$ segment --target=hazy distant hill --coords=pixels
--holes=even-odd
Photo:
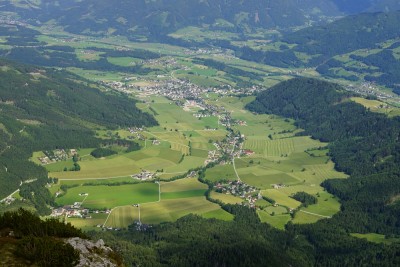
[[[400,2],[397,0],[332,0],[339,9],[344,12],[348,14],[364,12],[369,11],[387,11],[385,12],[399,10],[400,8]]]
[[[65,27],[66,30],[76,33],[90,33],[94,34],[107,33],[126,35],[150,35],[154,36],[165,35],[183,27],[192,26],[203,26],[207,25],[214,29],[221,29],[236,32],[250,32],[257,28],[286,28],[304,25],[313,21],[318,21],[326,17],[340,15],[334,3],[322,0],[284,0],[280,1],[270,0],[249,0],[245,1],[229,0],[135,0],[108,0],[98,1],[92,0],[80,1],[76,0],[54,1],[45,0],[39,1],[29,1],[19,0],[17,1],[2,1],[6,3],[0,8],[4,11],[15,12],[24,19],[28,19],[32,22],[45,23],[52,20]]]
[[[328,24],[305,28],[285,35],[280,41],[287,44],[280,46],[280,51],[265,51],[254,49],[248,47],[236,48],[236,54],[242,58],[280,67],[317,67],[317,71],[326,76],[349,79],[355,81],[361,78],[393,88],[396,92],[400,93],[400,63],[398,59],[400,55],[400,43],[398,39],[400,35],[400,11],[393,12],[365,13],[348,16]]]
[[[66,30],[73,33],[98,34],[111,34],[122,35],[138,39],[149,37],[157,39],[175,31],[189,26],[204,27],[211,30],[221,30],[240,33],[253,33],[259,29],[275,29],[286,30],[301,26],[312,25],[329,21],[334,17],[363,12],[392,11],[400,9],[400,2],[396,0],[257,0],[240,1],[236,0],[120,0],[104,0],[100,1],[92,0],[70,0],[58,1],[44,0],[40,1],[18,0],[5,0],[1,2],[0,12],[4,15],[14,14],[30,23],[39,25],[46,23],[61,25]]]

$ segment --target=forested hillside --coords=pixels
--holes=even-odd
[[[337,260],[336,256],[329,258],[327,248],[340,251],[340,245],[344,239],[344,232],[368,233],[372,232],[388,235],[400,235],[400,222],[399,218],[400,206],[398,199],[400,192],[400,145],[399,141],[400,131],[400,121],[398,117],[391,119],[384,115],[370,112],[364,107],[349,100],[349,94],[336,85],[312,79],[298,78],[281,83],[257,96],[257,100],[247,105],[250,110],[261,113],[272,113],[295,119],[298,126],[306,130],[302,134],[312,135],[313,137],[330,143],[330,154],[338,170],[346,172],[352,176],[346,180],[328,180],[322,184],[327,190],[340,198],[342,202],[341,212],[334,216],[331,220],[319,222],[313,225],[296,227],[297,231],[306,234],[311,242],[315,245],[320,254],[319,261],[324,266]],[[393,251],[383,257],[393,258],[391,264],[399,263],[399,255],[393,254]],[[352,252],[360,247],[356,246],[347,250]],[[320,235],[324,231],[324,238]]]
[[[383,13],[366,13],[349,16],[326,25],[310,27],[285,35],[280,41],[284,43],[280,46],[278,51],[274,50],[262,51],[245,46],[241,47],[226,46],[236,51],[236,55],[245,59],[280,67],[314,67],[321,75],[357,81],[363,79],[381,84],[399,91],[398,86],[400,82],[399,63],[398,59],[399,51],[399,43],[397,39],[400,33],[400,11]]]
[[[312,21],[318,21],[323,17],[339,14],[334,4],[328,1],[305,0],[301,1],[291,0],[278,1],[270,0],[231,1],[219,0],[208,1],[192,0],[160,0],[154,1],[140,0],[115,2],[110,0],[99,2],[94,0],[84,1],[71,0],[55,2],[49,0],[37,2],[21,1],[9,1],[1,8],[5,11],[16,12],[24,19],[37,23],[56,22],[68,31],[73,33],[108,34],[122,35],[131,37],[140,35],[155,38],[162,36],[188,26],[202,26],[206,25],[213,30],[221,30],[235,32],[251,32],[258,28],[280,28],[287,29],[291,27],[304,25]]]
[[[8,61],[0,60],[0,67],[0,137],[0,200],[18,188],[22,182],[30,180],[34,182],[21,185],[21,194],[35,205],[39,212],[43,214],[47,212],[46,204],[52,203],[52,198],[44,186],[47,182],[47,171],[42,167],[28,161],[34,151],[66,148],[97,147],[102,141],[95,137],[94,128],[104,128],[114,129],[119,127],[138,126],[151,126],[157,123],[153,117],[137,109],[134,100],[122,95],[112,94],[106,94],[92,87],[93,85],[69,73],[25,65],[19,65]],[[37,192],[33,196],[32,192]]]

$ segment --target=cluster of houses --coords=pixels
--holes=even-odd
[[[216,192],[239,197],[243,199],[247,202],[246,204],[253,208],[254,208],[256,204],[255,204],[257,200],[261,199],[262,197],[260,193],[256,188],[245,183],[239,180],[235,180],[237,181],[228,181],[224,183],[219,182],[214,185],[214,189]]]
[[[110,214],[111,210],[108,209],[104,210],[91,210],[80,207],[82,206],[76,207],[76,205],[67,205],[65,206],[53,209],[51,215],[49,216],[56,217],[79,218],[91,219],[92,218],[91,214],[97,214],[101,213]]]
[[[145,140],[145,136],[141,133],[144,131],[144,128],[140,127],[130,127],[132,128],[128,128],[128,131],[134,136],[127,137],[130,139],[138,138],[136,139],[141,140],[143,140],[141,141]]]
[[[77,154],[77,150],[75,149],[71,149],[68,151],[64,149],[55,149],[57,150],[49,151],[43,151],[43,152],[45,155],[41,157],[38,157],[38,160],[44,165],[60,161],[66,160],[72,156],[76,155]]]
[[[376,96],[378,99],[385,100],[394,98],[394,96],[390,94],[384,92],[377,87],[374,82],[363,82],[362,84],[356,85],[351,84],[345,87],[346,90],[358,93],[359,94],[367,96],[370,95]]]
[[[156,174],[145,170],[142,170],[142,172],[138,174],[132,175],[131,177],[135,179],[137,179],[141,181],[144,181],[149,180],[155,178]]]
[[[181,80],[175,79],[170,80],[166,80],[160,81],[156,83],[145,86],[137,86],[133,88],[137,90],[145,92],[150,95],[161,95],[175,101],[179,100],[194,99],[200,99],[202,95],[207,89],[198,86],[188,81]]]
[[[220,154],[218,150],[212,150],[208,151],[208,156],[204,163],[205,166],[210,163],[215,162],[217,162],[219,159],[220,158]]]
[[[287,187],[286,185],[279,183],[281,184],[272,184],[272,188],[277,189],[279,189]]]
[[[142,60],[140,63],[144,64],[148,66],[161,66],[167,69],[177,68],[181,68],[186,67],[178,63],[176,59],[173,57],[168,56],[168,57],[157,58],[155,59]]]
[[[13,203],[16,199],[14,197],[10,196],[8,196],[8,197],[0,201],[1,204],[9,205]]]

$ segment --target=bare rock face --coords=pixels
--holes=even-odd
[[[101,239],[94,243],[92,241],[79,238],[71,238],[64,241],[69,244],[77,250],[80,254],[80,261],[76,267],[101,267],[105,266],[110,267],[115,267],[119,266],[108,256],[114,251],[112,249],[106,246],[103,240]]]

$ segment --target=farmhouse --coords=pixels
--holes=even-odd
[[[152,143],[154,145],[159,145],[162,143],[158,140],[153,140]]]
[[[133,178],[135,178],[142,181],[148,180],[154,178],[155,174],[148,171],[143,170],[141,173],[130,176]]]
[[[248,156],[253,155],[255,152],[251,150],[247,149],[243,151],[244,154]]]

